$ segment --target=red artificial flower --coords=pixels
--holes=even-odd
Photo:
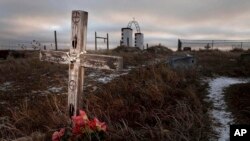
[[[96,130],[96,122],[93,120],[92,120],[88,122],[88,125],[91,130]]]
[[[106,132],[107,128],[106,124],[104,123],[106,122],[101,122],[96,118],[92,119],[94,120],[88,122],[88,125],[91,130],[103,131]]]
[[[74,126],[80,126],[84,125],[85,122],[84,121],[82,117],[80,116],[76,116],[72,117],[72,119]]]
[[[85,125],[88,121],[88,118],[85,112],[81,110],[80,109],[80,113],[79,116],[72,116],[72,119],[75,126],[81,126]]]
[[[81,134],[81,130],[80,126],[76,126],[72,128],[72,133],[75,135]]]
[[[79,116],[72,116],[73,126],[72,130],[73,134],[77,135],[82,133],[80,132],[83,132],[83,130],[87,124],[89,120],[88,121],[87,113],[86,115],[85,111],[80,110],[80,112]]]
[[[88,120],[87,114],[84,112],[86,111],[80,110],[80,116],[82,116],[84,120]]]
[[[57,131],[53,133],[52,137],[52,141],[60,141],[60,138],[64,135],[65,131],[65,128],[62,128],[59,132]]]

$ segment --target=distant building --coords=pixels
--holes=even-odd
[[[121,46],[130,46],[130,47],[134,45],[132,45],[133,41],[132,35],[133,31],[132,28],[122,28],[121,31],[122,32],[121,35]]]
[[[133,35],[135,36],[134,47],[137,47],[141,49],[142,51],[144,48],[144,35],[145,34],[141,33],[139,25],[137,21],[133,20],[129,22],[127,27],[126,28],[122,28],[121,31],[121,38],[120,45],[123,46],[127,46],[132,47],[133,45],[133,39],[132,35],[133,33],[133,29],[131,28],[133,24],[135,25],[136,29],[137,32]]]
[[[135,47],[139,47],[142,51],[144,48],[144,37],[143,33],[135,33]]]

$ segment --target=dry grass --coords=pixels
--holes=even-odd
[[[108,122],[110,133],[109,140],[207,140],[209,133],[208,127],[209,122],[204,111],[200,99],[204,93],[195,88],[201,88],[197,80],[197,76],[195,72],[191,71],[188,73],[177,73],[169,69],[164,64],[155,66],[149,66],[145,68],[136,69],[128,75],[114,81],[100,88],[98,92],[88,95],[85,102],[89,113],[99,117]]]
[[[230,111],[232,112],[234,117],[237,124],[249,124],[250,122],[250,103],[249,105],[250,97],[249,93],[250,89],[250,83],[245,83],[247,84],[238,84],[231,86],[225,90],[225,98]]]
[[[191,53],[193,54],[197,57],[200,68],[201,73],[205,76],[211,76],[220,75],[237,77],[242,76],[242,77],[246,76],[250,76],[250,65],[249,61],[247,62],[241,62],[240,59],[240,54],[245,52],[227,52],[216,50],[214,51],[201,51]]]
[[[68,122],[68,118],[66,116],[65,111],[66,107],[63,105],[66,105],[66,96],[60,96],[46,95],[48,96],[41,97],[37,96],[33,99],[28,98],[21,100],[20,105],[15,106],[14,108],[9,106],[7,110],[9,114],[4,116],[8,117],[6,121],[1,123],[0,137],[2,137],[5,139],[10,139],[17,138],[23,136],[27,136],[37,131],[43,133],[50,133],[48,137],[50,140],[51,136],[50,137],[51,133],[60,127],[66,126]]]
[[[96,92],[89,92],[84,101],[85,105],[84,108],[90,116],[96,116],[101,120],[107,122],[109,129],[107,140],[208,140],[212,132],[210,128],[211,122],[207,114],[207,103],[203,103],[202,101],[206,94],[205,90],[206,86],[200,83],[199,79],[201,75],[209,76],[216,75],[249,76],[250,70],[244,65],[240,65],[237,60],[241,53],[236,52],[228,52],[213,51],[209,52],[192,52],[198,59],[199,71],[193,70],[185,72],[176,72],[168,68],[165,64],[153,65],[138,68],[131,71],[128,75],[117,78],[111,82],[100,86]],[[4,105],[0,104],[0,138],[9,139],[21,136],[29,135],[36,131],[46,133],[49,140],[51,134],[54,130],[66,125],[68,120],[65,115],[67,95],[48,94],[44,95],[31,92],[48,90],[48,86],[63,86],[62,92],[67,92],[67,88],[68,66],[48,63],[38,61],[38,53],[34,53],[28,58],[15,60],[10,58],[6,61],[0,63],[0,74],[4,74],[0,79],[0,84],[7,82],[13,82],[12,89],[7,91],[0,91],[0,100],[9,102]],[[134,66],[139,66],[150,60],[166,58],[172,52],[160,54],[149,52],[115,52],[112,51],[104,53],[115,55],[123,56],[125,67]]]
[[[67,66],[60,65],[42,62],[39,61],[37,51],[32,53],[28,53],[29,58],[20,59],[16,59],[9,57],[6,61],[2,61],[0,65],[0,74],[4,74],[0,78],[0,84],[7,82],[11,82],[11,86],[9,89],[0,91],[0,96],[1,102],[4,102],[4,104],[0,104],[0,118],[1,116],[0,125],[0,138],[8,139],[12,139],[17,137],[29,135],[33,132],[38,131],[43,132],[52,130],[59,127],[59,123],[61,124],[65,124],[65,116],[64,112],[66,103],[66,95],[44,95],[41,91],[47,90],[49,86],[59,85],[64,86],[63,89],[65,92],[67,87],[67,82],[62,81],[65,75],[67,79]]]
[[[157,58],[158,59],[165,59],[166,57],[174,53],[171,50],[166,47],[162,46],[153,46],[146,50],[143,50],[143,51],[138,48],[130,47],[118,47],[114,49],[113,50],[100,52],[100,53],[110,55],[120,56],[123,57],[123,62],[124,68],[127,68],[131,66],[139,66],[144,64],[147,62],[153,61]]]

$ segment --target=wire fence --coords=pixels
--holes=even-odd
[[[195,50],[200,49],[215,49],[228,50],[236,48],[245,49],[250,49],[250,40],[197,40],[179,39],[176,47],[176,40],[171,40],[164,44],[160,44],[165,46],[166,46],[174,50],[181,47],[182,49],[186,47],[189,47]],[[0,40],[0,50],[40,50],[38,49],[54,50],[55,48],[55,42],[53,41],[49,41],[29,40],[31,41],[25,40],[12,40],[6,41]],[[58,41],[57,45],[59,49],[69,49],[70,45],[70,42],[64,41]],[[94,42],[89,42],[88,45],[87,49],[94,49]],[[148,45],[150,46],[157,45],[160,45],[155,43],[152,43]],[[111,46],[115,46],[113,42],[110,42]],[[145,47],[144,47],[146,50],[147,45],[145,42]],[[98,48],[102,48],[101,44]],[[102,47],[105,48],[107,47]]]
[[[250,49],[250,40],[195,40],[179,39],[178,42],[178,47],[181,48],[189,47],[193,49],[220,49],[225,50],[238,48],[236,49]]]
[[[0,50],[35,50],[44,49],[51,50],[55,49],[55,42],[53,41],[41,41],[33,40],[29,41],[21,40],[10,40],[8,41],[0,41]],[[67,42],[57,42],[58,46],[60,46],[60,49],[66,49],[71,45]]]

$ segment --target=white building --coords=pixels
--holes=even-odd
[[[144,37],[143,33],[135,33],[135,47],[139,47],[142,51],[144,48]]]
[[[133,46],[132,43],[133,45],[133,40],[132,35],[133,31],[132,28],[127,28],[129,27],[125,28],[122,28],[121,31],[122,31],[121,35],[122,33],[121,38],[121,46],[129,46],[129,47]]]

